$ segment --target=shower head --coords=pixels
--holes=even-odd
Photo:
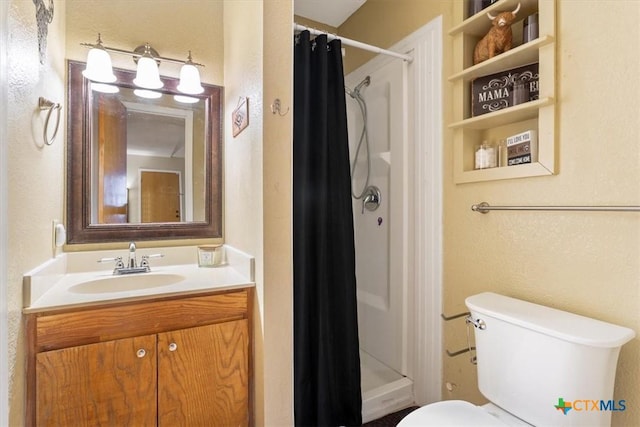
[[[350,96],[355,99],[360,93],[360,91],[363,86],[369,86],[370,84],[370,76],[366,76],[364,80],[361,82],[352,90],[345,86],[345,92]]]
[[[369,86],[370,84],[370,76],[365,76],[367,77],[354,88],[354,92],[359,93],[361,88],[364,86]]]

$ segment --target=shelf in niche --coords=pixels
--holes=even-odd
[[[465,20],[460,24],[454,27],[449,31],[449,35],[453,36],[462,32],[471,35],[483,37],[491,26],[488,18],[486,14],[489,13],[496,14],[505,11],[511,11],[515,9],[520,2],[521,8],[517,15],[519,20],[523,19],[527,16],[538,11],[538,0],[501,0],[486,8]]]
[[[532,119],[537,117],[540,108],[553,104],[554,100],[552,97],[538,99],[540,100],[531,101],[490,113],[466,119],[450,124],[448,128],[455,129],[461,128],[468,129],[474,129],[479,130],[492,128],[516,122]]]
[[[460,23],[447,32],[454,37],[453,56],[458,60],[454,65],[454,73],[447,77],[452,87],[454,107],[454,122],[447,125],[452,131],[454,163],[454,182],[458,184],[554,175],[556,171],[555,75],[556,71],[555,57],[556,31],[556,0],[500,0],[470,17],[466,17],[470,0],[456,3],[454,22]],[[471,118],[472,81],[477,78],[514,69],[532,63],[539,63],[540,99]],[[487,13],[495,15],[504,11],[514,11],[519,2],[521,6],[516,18],[516,33],[520,28],[523,19],[532,14],[539,13],[539,23],[540,37],[525,44],[518,44],[508,51],[477,65],[470,63],[475,43],[483,37],[492,26]],[[538,128],[538,157],[536,163],[479,170],[473,170],[473,153],[475,145],[486,138],[493,139],[532,128]]]
[[[447,79],[452,82],[459,79],[466,81],[470,81],[478,77],[484,76],[498,72],[518,67],[527,64],[538,62],[539,58],[539,48],[554,42],[554,37],[549,35],[545,35],[525,44],[521,45],[495,57],[465,69],[458,73],[452,75]]]
[[[456,183],[467,183],[497,180],[521,178],[535,176],[542,176],[553,175],[553,171],[549,169],[541,163],[537,162],[514,166],[499,167],[488,169],[463,171],[463,172],[456,176]]]

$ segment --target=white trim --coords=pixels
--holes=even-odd
[[[413,94],[421,94],[415,98],[413,124],[415,147],[415,170],[416,184],[414,188],[416,224],[415,269],[415,283],[424,285],[415,287],[415,342],[414,391],[417,404],[422,405],[441,400],[442,366],[442,327],[440,315],[442,304],[442,195],[443,188],[442,165],[443,154],[442,115],[442,19],[440,15],[420,30],[426,33],[416,45],[413,52],[414,60],[412,66],[414,86]]]
[[[0,426],[9,426],[9,392],[8,388],[9,382],[8,359],[8,308],[7,293],[8,271],[7,261],[8,245],[7,237],[8,231],[8,195],[7,150],[8,142],[7,138],[8,84],[8,58],[7,54],[8,36],[8,2],[0,0]]]

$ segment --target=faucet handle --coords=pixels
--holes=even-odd
[[[99,263],[110,262],[115,262],[115,268],[122,268],[124,267],[124,263],[121,256],[118,257],[102,258],[96,261]]]
[[[158,253],[156,254],[144,255],[144,257],[149,258],[160,258],[165,256],[164,254]]]
[[[102,258],[97,260],[98,263],[113,262],[117,262],[119,259],[121,262],[122,258],[123,257],[109,257],[105,258]]]
[[[140,266],[143,267],[149,267],[149,262],[147,261],[151,258],[159,258],[164,257],[164,254],[163,254],[157,253],[159,254],[144,255],[141,257],[141,261]]]

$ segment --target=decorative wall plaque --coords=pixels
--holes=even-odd
[[[539,99],[539,84],[538,63],[533,63],[524,66],[477,78],[472,83],[472,116],[476,116],[500,110],[514,105],[520,103],[517,97],[515,103],[512,95],[514,85],[518,83],[524,83],[528,90],[528,101]]]
[[[46,60],[47,37],[48,33],[48,25],[52,22],[54,13],[54,5],[53,0],[49,0],[49,6],[45,6],[44,0],[32,0],[36,8],[36,19],[38,30],[38,42],[40,63],[44,64]]]
[[[248,105],[248,98],[240,98],[239,103],[235,110],[232,113],[232,132],[234,138],[241,133],[249,124]]]

